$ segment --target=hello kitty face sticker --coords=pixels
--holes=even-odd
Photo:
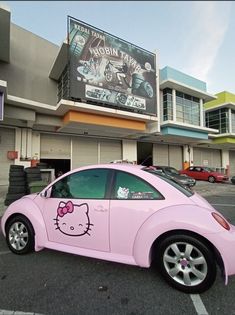
[[[88,213],[89,211],[88,204],[85,203],[80,205],[73,204],[70,200],[66,203],[62,202],[61,201],[57,209],[57,215],[55,219],[56,230],[58,230],[62,233],[66,235],[73,236],[82,236],[86,234],[90,236],[89,231],[91,230],[90,227],[94,225],[90,223],[90,219]]]
[[[129,189],[127,189],[129,188],[119,187],[117,193],[117,198],[120,199],[128,199],[129,191]]]

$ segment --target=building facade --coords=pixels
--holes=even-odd
[[[88,37],[82,39],[78,31],[88,34],[89,26],[86,31],[79,26],[72,28],[70,34],[75,38],[73,42],[64,41],[60,47],[12,23],[10,11],[0,8],[0,44],[0,82],[0,101],[1,105],[0,128],[0,185],[8,182],[9,165],[20,164],[26,167],[37,161],[47,163],[50,168],[64,172],[83,165],[109,162],[118,159],[126,159],[149,165],[171,165],[179,169],[188,165],[197,164],[209,165],[220,168],[226,167],[228,162],[222,152],[220,145],[214,143],[214,135],[218,134],[218,126],[205,122],[204,103],[208,104],[215,101],[217,97],[207,93],[206,83],[169,67],[159,70],[146,61],[144,74],[137,73],[138,65],[129,55],[122,53],[123,67],[127,64],[129,70],[116,71],[118,89],[110,93],[112,87],[109,67],[118,67],[114,63],[103,65],[107,89],[100,83],[94,88],[92,79],[85,74],[85,60],[81,69],[81,59],[74,75],[78,86],[72,86],[68,70],[68,60],[75,62],[80,52],[77,45],[87,43],[93,48],[86,51],[84,60],[91,51],[95,57],[102,54],[101,58],[90,58],[89,63],[99,61],[100,69],[105,55],[116,54],[115,50],[111,50],[104,46],[99,30],[95,34],[91,43]],[[156,56],[132,45],[128,43],[123,42],[125,49],[141,51],[140,60],[144,55],[156,61]],[[132,85],[130,95],[124,96],[124,83],[129,88],[126,75],[132,66],[132,78],[136,80]],[[75,59],[68,59],[68,51],[72,46]],[[80,92],[79,80],[84,82],[85,91]],[[142,79],[151,76],[152,86]],[[73,90],[73,97],[68,96],[68,90]],[[96,51],[94,45],[103,45]],[[115,42],[111,37],[110,42]]]
[[[205,104],[206,125],[210,128],[215,128],[219,130],[218,134],[212,136],[212,145],[221,149],[224,162],[225,166],[227,164],[228,171],[229,175],[235,175],[235,95],[229,92],[224,91],[216,94],[217,99],[206,103]]]

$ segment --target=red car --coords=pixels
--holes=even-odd
[[[180,171],[181,174],[185,174],[192,177],[197,180],[203,180],[208,181],[212,183],[217,182],[221,182],[228,181],[228,176],[227,176],[222,173],[214,171],[213,169],[209,167],[199,166],[192,166],[188,168]]]

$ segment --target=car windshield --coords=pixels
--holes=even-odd
[[[163,175],[165,174],[160,174],[160,173],[148,168],[144,168],[143,170],[161,178],[161,179],[165,181],[174,187],[188,197],[191,197],[194,193],[190,188],[178,182],[173,179],[170,179],[165,176]]]
[[[178,172],[175,168],[171,167],[168,167],[170,168],[165,168],[166,173],[173,175],[179,175],[179,170]]]

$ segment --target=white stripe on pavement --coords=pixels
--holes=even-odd
[[[231,204],[213,204],[213,203],[210,205],[217,206],[222,206],[235,207],[235,205]]]
[[[200,295],[196,294],[191,294],[190,296],[193,302],[195,308],[198,315],[209,315],[200,297]]]
[[[10,310],[6,310],[0,309],[0,315],[42,315],[44,314],[30,312],[14,311]]]

